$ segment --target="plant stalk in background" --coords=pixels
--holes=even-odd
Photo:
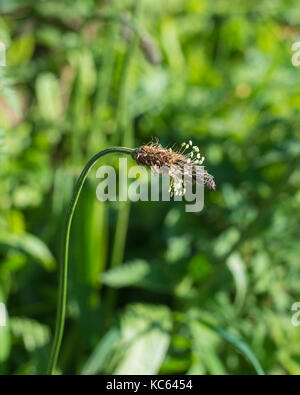
[[[116,143],[127,146],[134,146],[134,133],[132,116],[128,105],[129,89],[129,78],[131,66],[133,61],[139,39],[139,36],[135,30],[135,35],[131,40],[127,49],[125,60],[120,83],[120,88],[117,113],[117,125],[119,136],[119,141]],[[116,267],[122,264],[124,253],[129,219],[130,211],[130,202],[128,201],[121,204],[118,210],[117,223],[113,244],[111,263],[111,268]],[[113,311],[116,298],[116,290],[110,288],[107,295],[107,311],[109,312]],[[134,7],[132,13],[132,17],[135,22],[139,21],[142,9],[142,0],[135,0]],[[111,323],[111,316],[109,313],[107,323],[108,327]]]
[[[55,332],[48,365],[48,374],[54,374],[55,369],[63,335],[66,310],[67,288],[68,262],[68,256],[70,232],[72,220],[77,203],[85,180],[89,172],[98,159],[107,154],[115,153],[132,155],[135,150],[133,149],[122,147],[112,147],[99,152],[91,158],[82,171],[76,184],[67,215],[66,224],[64,233],[62,257],[59,270],[59,287],[58,304],[56,322]]]

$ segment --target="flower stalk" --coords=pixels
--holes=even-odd
[[[99,152],[90,159],[82,171],[77,181],[73,195],[70,204],[66,219],[64,234],[62,256],[59,269],[59,283],[57,312],[55,332],[48,365],[47,374],[54,374],[62,340],[64,328],[66,311],[67,289],[68,264],[70,231],[73,217],[76,206],[84,183],[90,171],[98,159],[99,159],[107,154],[114,153],[133,155],[136,150],[124,147],[112,147]]]

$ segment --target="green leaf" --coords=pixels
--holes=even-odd
[[[244,261],[239,253],[234,253],[229,257],[227,261],[227,265],[234,279],[235,284],[236,288],[235,303],[238,309],[242,307],[246,296],[247,288],[247,277],[245,265]]]
[[[41,115],[45,120],[54,121],[58,119],[61,115],[62,110],[61,106],[61,102],[60,89],[59,82],[57,78],[54,74],[47,72],[39,75],[36,81],[36,92],[38,103],[39,110]]]
[[[11,331],[14,336],[21,338],[27,351],[31,352],[45,345],[49,342],[50,338],[50,331],[47,326],[42,324],[35,320],[21,317],[12,317],[10,320],[10,325]]]
[[[234,245],[239,239],[240,237],[240,233],[238,229],[234,227],[231,227],[226,230],[222,233],[220,235],[215,241],[214,244],[214,250],[215,254],[217,257],[221,257],[227,254]]]
[[[101,275],[101,281],[105,284],[113,287],[118,288],[124,287],[136,284],[143,280],[147,275],[150,271],[150,265],[146,261],[140,260],[135,260],[135,261],[128,263],[118,267],[112,269],[106,272]]]
[[[215,327],[212,325],[208,323],[201,320],[201,322],[209,328],[216,333],[222,338],[231,344],[239,350],[250,362],[258,375],[263,375],[265,374],[258,360],[252,351],[247,344],[233,335],[224,330],[220,328]]]
[[[9,323],[8,316],[5,305],[4,300],[4,296],[0,287],[0,363],[3,362],[8,359],[9,355],[10,355],[11,343],[9,328]]]
[[[7,51],[7,64],[13,66],[18,66],[23,64],[28,63],[32,56],[35,48],[35,38],[33,34],[29,33],[24,33],[18,37],[12,42]]]
[[[159,305],[150,305],[139,304],[128,307],[121,321],[121,329],[123,352],[123,357],[120,362],[120,354],[122,350],[116,350],[119,356],[118,360],[119,362],[113,374],[132,374],[137,375],[146,374],[150,375],[157,374],[164,360],[170,341],[170,331],[172,327],[171,312],[167,307]]]
[[[2,245],[19,250],[27,254],[37,261],[43,265],[46,270],[53,270],[55,266],[55,260],[52,254],[46,245],[40,239],[33,235],[28,233],[23,233],[17,234],[0,231],[0,246]]]
[[[101,282],[115,288],[119,288],[131,286],[135,286],[149,289],[157,291],[167,292],[171,289],[172,280],[165,267],[154,264],[150,264],[143,260],[138,259],[112,269],[106,272],[101,275]]]
[[[204,254],[198,254],[193,256],[189,263],[188,268],[189,273],[191,277],[192,277],[194,281],[201,282],[205,280],[211,273],[212,269],[211,270],[211,265],[210,263]]]
[[[113,347],[120,338],[120,333],[119,328],[113,327],[101,340],[98,344],[93,352],[87,361],[84,365],[81,373],[84,375],[92,375],[96,374],[100,372],[106,360],[111,352]]]
[[[207,372],[214,375],[226,374],[225,368],[217,354],[217,347],[219,343],[218,337],[208,328],[200,322],[192,320],[189,324],[193,340],[193,353],[194,361],[188,373],[191,374],[203,374]]]

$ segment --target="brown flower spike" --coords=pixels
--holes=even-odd
[[[136,149],[134,156],[135,161],[140,165],[148,167],[159,174],[169,174],[171,181],[171,185],[170,190],[171,194],[180,195],[184,195],[185,191],[184,182],[199,183],[215,191],[216,187],[213,176],[206,171],[202,165],[206,157],[202,157],[197,146],[193,146],[192,141],[186,143],[182,143],[181,149],[177,150],[170,148],[165,148],[157,141],[155,142],[151,142]]]

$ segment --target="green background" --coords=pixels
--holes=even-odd
[[[102,149],[116,145],[136,147],[156,137],[165,145],[191,140],[200,147],[208,170],[215,177],[217,191],[205,190],[205,207],[201,213],[185,213],[183,202],[100,203],[96,198],[97,180],[93,171],[84,187],[75,215],[71,234],[67,320],[57,372],[73,374],[121,373],[126,374],[256,374],[300,374],[300,327],[292,325],[292,305],[300,300],[300,278],[299,209],[300,199],[299,144],[300,69],[292,65],[292,44],[300,38],[300,1],[274,0],[247,1],[175,0],[100,1],[82,0],[31,2],[32,1],[0,1],[0,39],[6,46],[6,67],[0,67],[0,302],[7,304],[8,326],[0,328],[0,374],[36,374],[45,372],[55,321],[58,282],[57,276],[64,220],[76,178],[89,158]],[[100,164],[116,165],[118,158],[106,157]]]

